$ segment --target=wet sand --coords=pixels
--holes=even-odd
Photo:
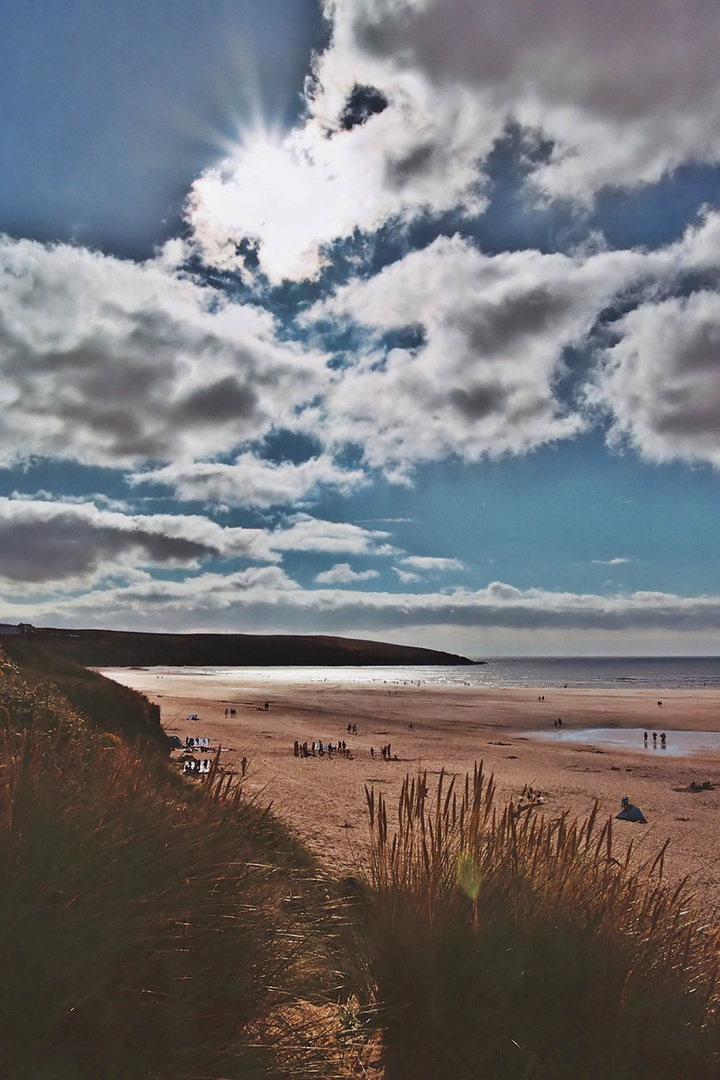
[[[271,805],[334,874],[354,873],[362,862],[367,836],[365,785],[382,790],[392,808],[405,774],[427,769],[430,779],[441,770],[463,777],[480,760],[496,778],[499,802],[518,797],[527,783],[543,792],[545,814],[585,815],[598,799],[602,817],[616,814],[625,795],[645,813],[648,826],[614,822],[617,841],[634,839],[649,858],[669,838],[666,872],[673,881],[689,873],[702,907],[720,908],[720,751],[707,751],[689,756],[672,756],[641,742],[629,749],[565,741],[553,723],[561,717],[564,732],[587,727],[645,728],[665,733],[671,747],[673,731],[720,731],[720,693],[715,690],[631,690],[525,689],[417,686],[352,686],[324,683],[271,684],[264,680],[168,673],[122,668],[100,672],[143,693],[160,706],[163,726],[168,734],[209,736],[212,747],[223,746],[223,767],[238,769],[241,757],[249,759],[245,790]],[[344,738],[353,756],[294,758],[293,740],[336,744]],[[717,786],[716,790],[690,791],[689,784],[707,782]],[[382,760],[379,748],[389,742],[393,761]],[[348,734],[347,724],[356,724],[358,734]],[[527,737],[543,731],[548,740]],[[238,715],[224,715],[232,707]]]

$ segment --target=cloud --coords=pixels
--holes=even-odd
[[[290,520],[290,526],[276,530],[272,535],[271,540],[273,548],[278,551],[289,550],[298,551],[334,553],[348,553],[358,555],[391,555],[397,553],[397,549],[384,541],[390,534],[384,531],[366,529],[352,523],[322,521],[305,514],[296,514]]]
[[[655,462],[678,460],[689,462],[705,461],[720,468],[720,296],[704,290],[689,296],[643,305],[626,315],[615,328],[619,339],[605,354],[604,362],[588,392],[589,401],[607,408],[614,416],[608,437],[611,444],[626,440],[648,459]]]
[[[209,457],[265,435],[274,425],[283,426],[323,386],[325,358],[276,339],[273,317],[257,308],[224,301],[220,293],[173,275],[161,260],[140,265],[65,245],[47,246],[0,236],[0,465],[38,456],[65,458],[88,464],[120,467]]]
[[[215,629],[296,632],[375,634],[382,636],[405,635],[414,629],[434,628],[437,643],[454,630],[485,632],[489,631],[622,632],[682,635],[720,630],[720,596],[685,596],[649,591],[609,596],[517,588],[507,583],[493,582],[479,590],[458,589],[431,593],[403,593],[360,591],[344,588],[301,588],[278,566],[250,568],[229,574],[206,573],[179,580],[156,580],[140,573],[131,583],[86,591],[81,595],[20,602],[6,597],[0,615],[7,622],[27,621],[55,625],[92,624],[141,628],[187,630]]]
[[[368,115],[366,122],[348,128],[343,118],[347,116],[345,99],[337,99],[338,111],[332,118],[315,114],[280,140],[262,132],[249,133],[232,158],[195,181],[186,208],[186,218],[203,259],[212,265],[243,273],[245,263],[240,243],[251,240],[261,269],[271,283],[317,277],[326,261],[322,248],[359,230],[372,233],[389,221],[414,217],[423,212],[436,214],[457,203],[476,213],[484,206],[474,162],[480,150],[478,124],[468,122],[465,92],[446,91],[440,98],[430,86],[396,77],[392,82],[392,101],[387,109]],[[347,96],[351,98],[354,87],[350,83]],[[490,150],[490,139],[486,136],[485,149]]]
[[[163,514],[144,515],[100,508],[89,502],[24,498],[0,498],[0,579],[15,585],[53,584],[63,589],[119,576],[127,576],[146,568],[198,568],[211,559],[240,559],[276,563],[288,552],[388,556],[398,552],[387,540],[389,533],[349,524],[326,521],[297,513],[272,530],[223,526],[201,515]],[[372,570],[342,580],[366,580],[378,574]]]
[[[620,293],[651,275],[667,274],[673,255],[607,251],[569,255],[521,251],[487,257],[466,240],[439,238],[422,251],[413,252],[367,281],[354,281],[314,307],[305,319],[353,319],[377,335],[419,327],[422,341],[416,348],[392,348],[384,352],[371,342],[349,367],[337,373],[327,395],[323,422],[328,445],[362,444],[367,464],[398,477],[418,463],[454,456],[470,462],[507,453],[522,454],[542,444],[573,437],[587,426],[582,412],[561,402],[555,389],[565,370],[563,354],[568,347],[585,343],[601,311]]]
[[[401,560],[403,564],[418,570],[434,572],[433,571],[442,572],[456,570],[462,570],[465,568],[463,563],[459,560],[455,558],[420,556],[407,556]]]
[[[615,566],[629,563],[633,561],[626,557],[617,557],[607,560],[596,559],[592,560],[593,564],[608,566]]]
[[[402,584],[410,584],[421,580],[420,575],[416,573],[392,566],[392,569]]]
[[[336,85],[354,77],[356,69],[379,70],[429,83],[440,97],[447,86],[472,89],[477,110],[476,124],[484,132],[492,122],[498,131],[510,118],[555,144],[549,161],[536,169],[534,182],[548,194],[586,198],[605,185],[631,186],[656,180],[683,161],[720,159],[720,89],[717,78],[718,11],[714,0],[688,0],[682,5],[658,5],[649,0],[609,0],[600,6],[592,0],[549,0],[540,7],[531,0],[509,0],[501,5],[465,0],[339,0],[329,5],[335,28],[333,43],[319,63],[319,81],[332,101]]]
[[[717,78],[718,11],[715,0],[687,0],[681,5],[658,5],[650,0],[564,1],[507,0],[502,5],[466,0],[325,0],[333,34],[328,48],[318,57],[306,91],[307,119],[282,139],[252,131],[226,162],[196,180],[185,212],[197,246],[212,265],[241,271],[245,263],[237,245],[251,240],[261,269],[272,282],[317,277],[324,263],[323,248],[340,239],[452,210],[475,217],[484,209],[485,164],[492,147],[511,123],[525,130],[529,185],[538,195],[587,203],[604,187],[632,187],[657,181],[684,162],[720,162],[720,85]],[[359,108],[359,102],[375,101],[375,107]]]
[[[348,563],[339,563],[334,565],[331,569],[317,574],[314,581],[323,584],[342,584],[368,580],[379,576],[379,572],[375,570],[371,569],[364,571],[354,571]]]
[[[194,568],[211,557],[238,557],[275,562],[278,558],[263,530],[222,527],[203,517],[174,515],[135,515],[100,509],[89,503],[66,502],[0,498],[0,579],[13,586],[53,584],[68,588],[120,574],[132,574],[138,567],[173,568]]]
[[[232,506],[252,506],[264,508],[289,504],[298,505],[315,497],[324,489],[333,489],[343,494],[347,494],[366,483],[366,474],[360,470],[346,470],[339,467],[325,454],[298,464],[287,462],[276,463],[261,459],[249,452],[239,455],[233,464],[214,462],[174,462],[159,469],[135,473],[130,478],[131,483],[138,485],[150,482],[163,484],[171,488],[180,499],[220,503]]]

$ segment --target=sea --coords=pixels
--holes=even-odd
[[[432,666],[420,665],[341,667],[308,667],[156,668],[152,670],[266,682],[268,686],[290,683],[331,683],[347,685],[409,685],[527,688],[647,689],[661,690],[676,689],[720,688],[720,657],[555,657],[549,658],[504,657],[486,659],[471,666]]]

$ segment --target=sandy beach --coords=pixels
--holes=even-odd
[[[526,784],[543,793],[542,812],[552,816],[566,809],[573,816],[586,814],[598,799],[602,817],[617,814],[623,795],[641,808],[649,824],[614,823],[617,842],[633,839],[649,857],[669,838],[666,873],[673,881],[690,873],[698,899],[705,908],[720,909],[720,749],[675,757],[673,731],[720,731],[720,693],[716,690],[663,690],[493,689],[468,687],[339,685],[333,682],[280,684],[259,679],[156,672],[151,669],[115,669],[100,672],[141,692],[160,706],[163,726],[168,735],[209,737],[212,748],[221,745],[223,768],[239,770],[241,757],[247,757],[246,791],[271,805],[334,874],[354,873],[362,860],[367,838],[365,787],[372,785],[385,794],[391,808],[405,774],[427,769],[430,779],[441,770],[463,777],[480,760],[495,777],[499,801],[519,797]],[[640,734],[629,748],[573,740],[579,728],[649,729],[650,739],[646,749]],[[295,758],[293,741],[346,742],[352,756]],[[652,731],[667,733],[668,752],[653,748]],[[379,749],[389,743],[392,760],[383,760]],[[689,785],[708,782],[712,788],[693,792]]]

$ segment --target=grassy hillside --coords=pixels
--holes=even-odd
[[[32,686],[47,682],[55,684],[74,709],[84,715],[93,726],[115,733],[127,740],[149,740],[162,749],[167,749],[167,741],[160,724],[160,709],[141,694],[105,678],[89,670],[76,661],[47,646],[46,640],[42,636],[29,635],[3,637],[0,641],[4,653],[21,668],[24,680]]]
[[[34,628],[26,638],[63,657],[84,665],[96,667],[125,666],[224,666],[311,665],[321,666],[423,664],[472,664],[470,660],[453,654],[380,642],[324,636],[228,634],[178,634],[142,633],[87,629],[73,631],[51,628]],[[19,639],[9,637],[1,642],[13,642]]]
[[[52,686],[27,683],[10,661],[0,660],[0,1073],[4,1080],[171,1080],[193,1077],[243,1079],[350,1076],[365,1054],[367,1040],[358,1037],[357,1021],[364,984],[342,899],[283,828],[218,775],[198,787],[155,767],[147,744],[133,746],[101,730],[101,716],[88,724]]]

